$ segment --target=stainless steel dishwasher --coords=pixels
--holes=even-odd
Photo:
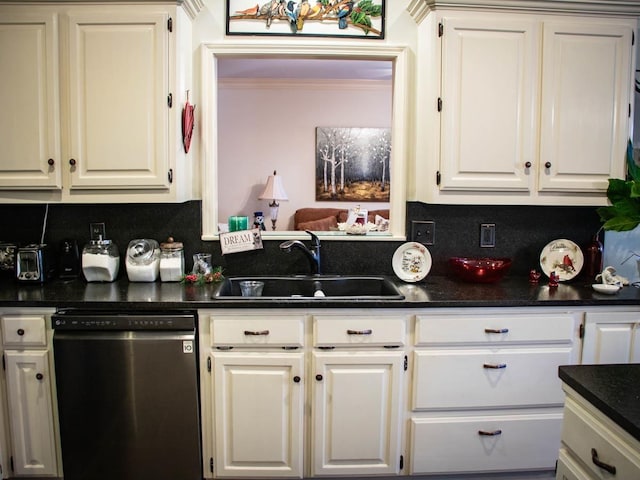
[[[69,310],[59,312],[52,317],[54,354],[64,480],[202,480],[202,471],[199,407],[196,329],[195,314],[112,314]]]

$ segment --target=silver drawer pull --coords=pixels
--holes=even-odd
[[[490,328],[485,328],[484,331],[485,333],[490,334],[505,334],[509,332],[509,329],[507,328],[496,329]]]
[[[501,435],[502,431],[499,429],[491,431],[479,430],[478,433],[479,435],[484,436],[496,436]]]
[[[503,369],[507,367],[508,366],[504,363],[491,364],[485,363],[484,365],[483,363],[483,368],[488,369]]]
[[[269,330],[257,331],[253,331],[245,330],[244,333],[245,336],[265,336],[270,334]]]
[[[599,460],[597,451],[594,447],[591,450],[592,461],[595,465],[613,475],[617,474],[616,473],[616,467],[612,465],[610,465]]]
[[[372,333],[372,329],[358,330],[356,330],[348,329],[347,332],[348,335],[371,335]]]

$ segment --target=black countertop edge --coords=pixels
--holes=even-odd
[[[495,284],[478,284],[466,283],[444,276],[430,276],[421,282],[405,283],[394,277],[389,277],[405,296],[404,300],[365,299],[341,300],[328,298],[316,299],[284,299],[262,300],[213,298],[214,293],[219,289],[219,284],[193,285],[158,282],[129,282],[126,278],[110,283],[87,283],[81,279],[67,280],[55,280],[41,285],[21,284],[12,279],[0,281],[0,307],[40,307],[87,308],[141,310],[159,308],[169,309],[236,308],[382,308],[537,307],[640,306],[640,288],[627,286],[614,295],[598,294],[588,285],[581,283],[562,283],[556,288],[550,288],[546,283],[530,284],[527,278],[506,278]]]
[[[582,365],[560,366],[559,371],[560,379],[637,440],[640,441],[640,364],[611,364],[607,365]]]

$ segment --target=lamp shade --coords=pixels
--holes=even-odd
[[[259,199],[280,200],[288,200],[288,197],[285,191],[283,186],[282,177],[277,175],[275,170],[273,175],[269,176],[264,190],[262,194],[258,197]]]

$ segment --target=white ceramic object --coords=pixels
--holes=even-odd
[[[416,282],[425,278],[431,269],[432,263],[432,258],[430,253],[424,245],[416,242],[407,242],[396,249],[392,260],[392,264],[395,274],[402,280],[408,282]]]
[[[592,287],[596,292],[604,294],[613,294],[617,293],[620,289],[621,288],[619,285],[601,284],[592,284]]]

